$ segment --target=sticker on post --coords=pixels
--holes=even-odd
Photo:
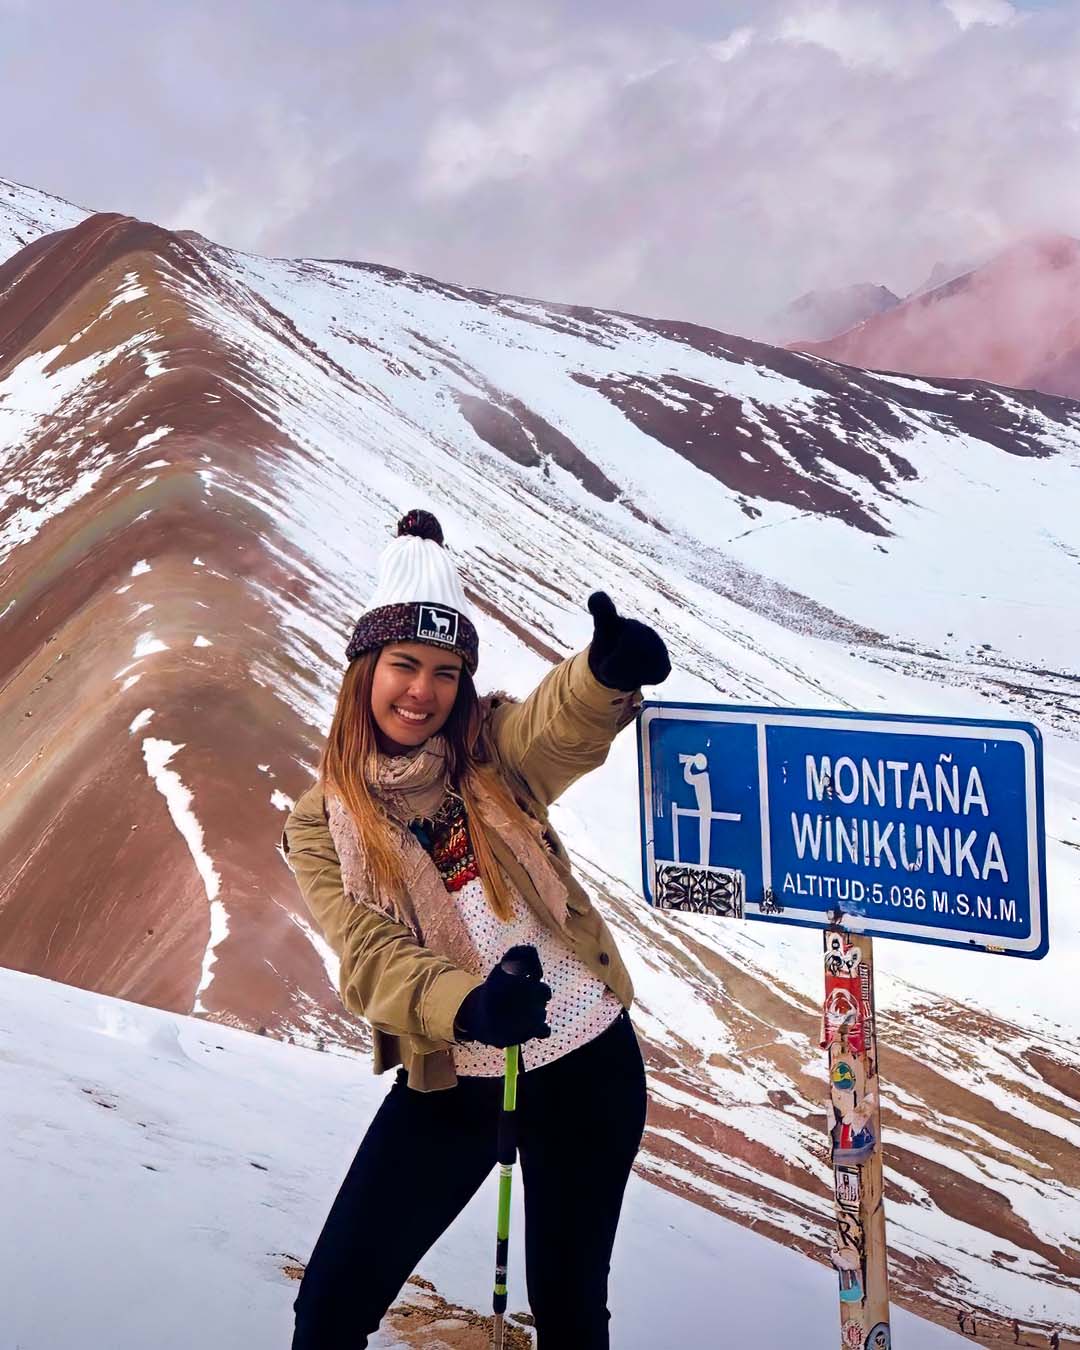
[[[861,1184],[859,1167],[853,1166],[841,1165],[835,1167],[835,1197],[838,1204],[844,1209],[858,1211],[861,1199]]]
[[[837,1218],[837,1230],[836,1249],[841,1250],[855,1251],[861,1260],[865,1255],[865,1236],[862,1222],[857,1216],[848,1214],[839,1214]]]
[[[825,999],[822,1045],[827,1047],[838,1041],[842,1035],[850,1052],[858,1054],[863,1053],[864,1041],[860,1001],[857,992],[829,980]]]
[[[830,1258],[839,1276],[839,1295],[841,1303],[861,1303],[865,1294],[862,1279],[862,1258],[860,1252],[851,1247],[839,1246],[830,1250]]]
[[[869,1005],[864,995],[868,989],[869,972],[862,962],[861,948],[842,932],[828,932],[825,941],[825,985],[826,993],[821,1040],[822,1046],[831,1046],[839,1037],[849,1053],[860,1055],[865,1051],[867,1027],[864,1019]]]
[[[856,1067],[853,1061],[839,1057],[831,1066],[831,1082],[834,1098],[838,1094],[845,1098],[849,1095],[855,1095],[857,1081],[856,1076]]]
[[[872,1155],[876,1146],[876,1137],[869,1124],[861,1124],[843,1121],[832,1132],[833,1145],[832,1154],[834,1165],[862,1163]]]

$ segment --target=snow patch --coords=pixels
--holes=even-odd
[[[293,924],[302,931],[322,960],[331,988],[337,991],[340,981],[340,961],[336,954],[318,931],[301,916],[289,911],[289,917]]]
[[[187,846],[203,884],[210,910],[210,933],[202,964],[201,975],[193,1007],[194,1012],[207,1012],[201,998],[211,984],[217,948],[229,933],[227,910],[219,899],[220,877],[204,846],[203,828],[191,808],[193,794],[175,771],[168,766],[175,755],[185,747],[165,740],[144,738],[142,747],[148,773],[165,800],[171,817]]]
[[[148,289],[139,283],[136,272],[129,272],[123,279],[121,287],[101,312],[100,317],[105,317],[118,307],[149,295]]]
[[[132,449],[132,453],[142,450],[156,443],[172,432],[173,428],[168,425],[163,425],[157,429],[142,436]],[[165,465],[167,461],[160,461],[159,465]]]
[[[152,633],[141,635],[135,644],[132,655],[133,660],[138,660],[153,654],[169,650],[168,645],[154,637]]]

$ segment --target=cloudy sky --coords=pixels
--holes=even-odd
[[[0,0],[0,173],[93,208],[128,212],[254,251],[379,261],[457,281],[552,299],[630,309],[744,331],[804,290],[869,279],[904,293],[920,284],[936,261],[976,260],[1020,235],[1046,228],[1080,234],[1080,0],[527,0],[228,0]]]

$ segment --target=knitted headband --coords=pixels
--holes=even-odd
[[[478,634],[468,612],[468,606],[455,564],[444,546],[442,529],[437,519],[426,511],[412,510],[397,525],[397,536],[385,549],[379,561],[378,583],[368,609],[358,620],[345,653],[348,661],[390,642],[421,642],[459,654],[470,674],[475,674],[478,662]]]

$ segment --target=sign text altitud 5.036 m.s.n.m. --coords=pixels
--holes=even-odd
[[[1027,723],[682,704],[645,704],[639,723],[644,882],[647,899],[659,907],[824,927],[839,920],[849,931],[1038,958],[1047,952],[1041,735]]]

